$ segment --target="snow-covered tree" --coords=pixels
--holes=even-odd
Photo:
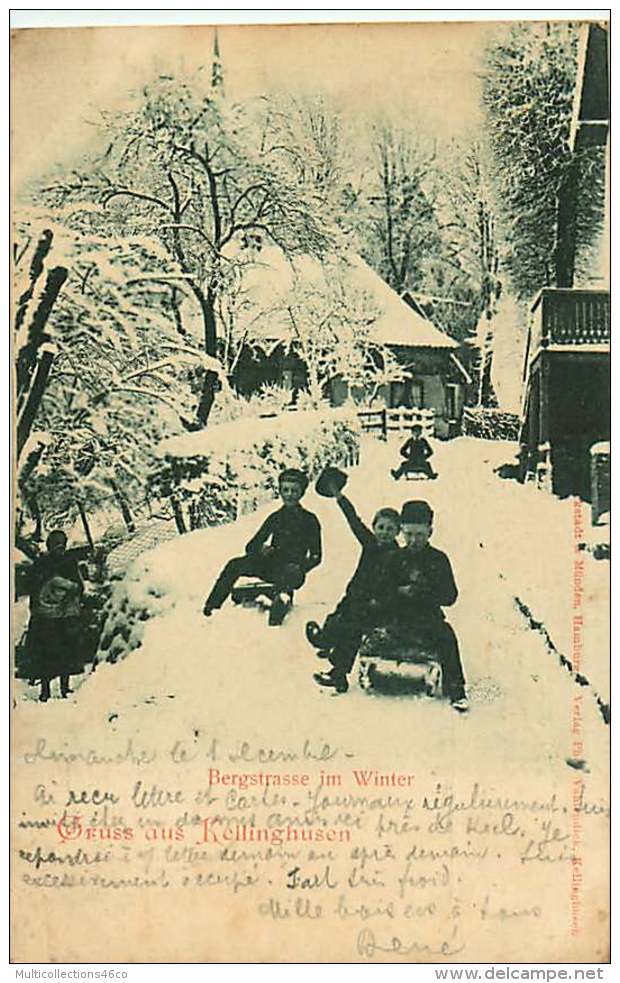
[[[160,271],[177,273],[179,278],[169,283],[167,302],[180,334],[186,330],[179,290],[182,283],[201,320],[204,352],[216,359],[220,334],[217,316],[218,300],[227,289],[235,267],[228,254],[230,245],[260,238],[277,244],[286,254],[307,253],[320,256],[331,243],[329,214],[311,187],[290,181],[289,163],[269,138],[272,126],[263,101],[247,106],[232,105],[200,75],[188,82],[164,75],[143,90],[133,110],[103,116],[101,126],[108,149],[87,168],[48,182],[43,192],[48,203],[64,207],[67,223],[100,237],[116,236],[136,242],[143,237],[158,245],[158,261],[153,267],[148,254],[136,255],[136,265],[146,277]],[[209,370],[204,374],[197,410],[198,424],[206,425],[219,383],[216,372]]]
[[[67,269],[63,266],[45,266],[53,244],[53,232],[47,228],[41,230],[37,237],[30,237],[20,247],[16,242],[14,250],[13,294],[15,298],[14,345],[16,360],[17,456],[18,462],[28,443],[33,425],[47,385],[55,354],[55,350],[48,329],[48,322],[67,277]],[[36,465],[32,443],[26,455],[29,472]]]
[[[476,352],[472,368],[476,377],[475,392],[470,395],[477,405],[492,403],[491,366],[493,351],[493,320],[496,314],[503,287],[500,272],[500,236],[493,193],[488,173],[489,150],[480,141],[465,146],[455,144],[445,149],[442,158],[443,166],[437,206],[438,213],[441,217],[441,246],[426,268],[425,287],[431,297],[438,298],[424,304],[429,316],[454,337],[473,346]]]
[[[371,166],[366,181],[363,194],[358,196],[361,217],[358,227],[361,244],[361,256],[400,294],[407,290],[418,290],[423,282],[425,264],[436,252],[439,246],[439,226],[435,210],[430,179],[434,166],[434,155],[410,134],[389,124],[380,124],[373,129]]]
[[[324,96],[317,95],[295,96],[289,94],[270,97],[265,103],[265,118],[263,138],[263,152],[280,157],[284,168],[288,168],[291,180],[296,184],[306,187],[331,207],[337,206],[352,163],[350,148],[350,138],[345,121]]]
[[[142,500],[154,449],[162,435],[188,427],[195,414],[196,403],[187,378],[193,367],[219,372],[219,363],[204,354],[199,347],[179,335],[166,307],[168,281],[144,277],[144,267],[170,272],[170,264],[156,240],[110,237],[101,238],[87,233],[68,233],[48,208],[44,217],[23,211],[18,227],[20,241],[40,241],[40,222],[46,222],[54,241],[54,256],[68,274],[45,325],[47,347],[55,354],[22,456],[19,484],[23,499],[36,519],[45,514],[48,523],[66,525],[84,509],[91,510],[113,498],[129,524],[128,499]],[[20,379],[31,334],[18,322],[16,337],[17,375]],[[26,253],[16,265],[16,278],[22,277]]]
[[[578,28],[572,23],[521,23],[511,26],[487,51],[483,83],[483,98],[486,111],[489,141],[494,157],[493,177],[505,227],[507,248],[504,262],[510,274],[516,294],[528,299],[543,286],[572,286],[576,243],[586,246],[598,236],[603,216],[604,173],[603,148],[591,147],[572,153],[569,140],[576,76]]]

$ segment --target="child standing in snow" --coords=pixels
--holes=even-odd
[[[328,616],[322,629],[315,621],[306,624],[306,637],[313,646],[322,650],[333,666],[331,672],[314,674],[314,678],[320,685],[334,688],[339,692],[347,692],[347,675],[352,667],[363,633],[375,624],[382,609],[381,589],[385,589],[382,572],[387,558],[399,550],[396,540],[399,530],[399,516],[395,509],[382,508],[375,515],[371,530],[364,524],[349,499],[342,494],[344,475],[336,469],[328,468],[317,484],[317,490],[322,486],[324,495],[335,498],[362,550],[358,565],[341,600],[333,613]]]
[[[417,424],[412,427],[411,436],[402,447],[400,451],[401,455],[404,459],[399,468],[391,471],[392,476],[396,481],[404,474],[408,472],[420,472],[425,474],[431,479],[437,478],[437,474],[433,470],[429,459],[434,453],[429,443],[422,435],[422,426]]]
[[[84,587],[75,557],[67,552],[67,537],[62,530],[53,530],[48,536],[46,542],[47,552],[38,557],[29,573],[30,619],[23,653],[17,668],[18,676],[35,681],[40,679],[41,689],[39,698],[43,703],[50,699],[50,683],[59,676],[61,697],[66,698],[72,691],[69,685],[71,675],[84,673],[84,661],[81,642],[81,603]]]
[[[279,492],[282,502],[282,507],[270,514],[247,545],[245,555],[231,559],[219,575],[204,605],[203,613],[208,616],[221,607],[239,576],[257,576],[275,585],[283,593],[290,592],[302,586],[309,571],[320,564],[322,557],[321,532],[319,521],[315,515],[302,507],[300,501],[308,486],[308,478],[302,471],[291,468],[283,471],[278,478]]]

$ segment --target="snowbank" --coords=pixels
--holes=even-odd
[[[299,467],[312,478],[326,465],[355,463],[359,454],[360,424],[354,411],[344,408],[339,410],[286,412],[269,418],[241,419],[192,434],[164,441],[158,450],[162,465],[152,481],[152,490],[158,498],[171,497],[175,501],[186,528],[195,529],[231,521],[259,506],[276,495],[278,474],[286,467]]]
[[[313,433],[327,424],[345,424],[356,432],[359,428],[355,413],[348,409],[335,409],[327,411],[287,412],[283,415],[253,418],[242,418],[189,434],[168,438],[161,442],[156,451],[158,458],[177,458],[210,457],[214,455],[225,455],[251,449],[255,445],[272,440],[285,429],[287,440],[292,443]]]

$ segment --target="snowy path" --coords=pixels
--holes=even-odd
[[[118,665],[103,665],[79,687],[71,702],[53,700],[43,708],[30,700],[18,703],[19,711],[41,725],[43,714],[68,735],[100,727],[115,736],[148,735],[152,729],[185,737],[223,733],[279,748],[301,737],[320,738],[364,756],[365,761],[385,759],[386,748],[393,749],[394,759],[409,755],[431,775],[468,770],[478,762],[502,775],[508,768],[541,780],[570,771],[572,706],[577,687],[515,607],[515,595],[544,617],[558,603],[554,623],[559,633],[565,621],[570,636],[571,549],[570,508],[535,491],[497,478],[491,469],[511,456],[511,446],[463,438],[438,446],[434,460],[441,477],[436,482],[393,482],[388,473],[399,443],[386,446],[368,438],[364,445],[361,466],[352,474],[346,491],[368,522],[380,505],[400,507],[407,498],[425,497],[437,512],[434,544],[450,555],[461,597],[448,615],[459,637],[470,697],[471,714],[460,718],[447,704],[404,696],[366,695],[354,683],[346,697],[322,691],[312,682],[311,671],[322,667],[302,636],[307,619],[322,620],[336,602],[355,565],[359,549],[334,503],[308,492],[304,503],[319,516],[323,528],[324,564],[309,578],[283,628],[268,628],[264,613],[228,605],[208,621],[200,614],[204,596],[225,559],[241,551],[266,509],[231,525],[176,538],[142,557],[145,583],[166,595],[164,613],[147,624],[143,646]],[[607,733],[590,691],[583,689],[584,755],[591,771],[605,775]],[[603,645],[600,665],[591,668],[603,689],[607,651]],[[558,560],[569,567],[563,582]]]

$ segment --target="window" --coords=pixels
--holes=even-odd
[[[421,381],[412,381],[411,386],[411,407],[422,408],[424,404],[424,398],[423,385]]]
[[[458,384],[448,383],[446,386],[446,408],[448,420],[450,422],[456,422],[458,415],[458,391],[460,387]]]

